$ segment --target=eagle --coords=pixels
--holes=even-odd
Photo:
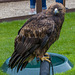
[[[65,12],[66,12],[65,7],[60,3],[55,3],[57,2],[53,3],[52,3],[48,9],[43,12],[41,12],[33,16],[29,19],[27,21],[21,28],[18,32],[18,34],[16,38],[15,39],[14,47],[14,51],[9,62],[9,66],[12,70],[16,65],[17,67],[17,73],[20,69],[21,70],[26,67],[26,65],[36,57],[37,58],[38,58],[43,61],[44,60],[50,61],[44,56],[47,51],[53,43],[57,40],[58,40],[60,33],[64,20]]]

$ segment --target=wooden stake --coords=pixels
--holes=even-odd
[[[36,11],[37,13],[42,12],[42,0],[36,0]]]
[[[65,7],[65,0],[63,0],[63,4]]]

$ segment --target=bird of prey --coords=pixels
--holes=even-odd
[[[17,73],[20,69],[21,70],[26,67],[26,66],[30,61],[34,59],[34,57],[38,58],[39,57],[42,61],[45,60],[50,61],[46,58],[48,57],[44,57],[45,54],[51,45],[57,40],[58,40],[62,26],[62,25],[64,21],[64,16],[66,11],[64,6],[60,3],[56,3],[56,2],[52,4],[51,4],[49,8],[45,11],[37,14],[33,16],[29,19],[28,20],[22,27],[18,32],[18,34],[16,38],[15,39],[14,51],[9,62],[9,67],[11,67],[11,69],[15,67],[16,65],[17,67]]]

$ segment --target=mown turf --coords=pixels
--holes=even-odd
[[[75,64],[75,13],[67,13],[65,16],[65,20],[62,28],[59,40],[56,41],[50,48],[48,52],[57,53],[64,55],[73,63],[74,66]],[[2,65],[8,57],[10,57],[14,50],[14,40],[16,36],[18,31],[25,22],[27,20],[24,20],[20,21],[6,22],[0,23],[0,68]],[[74,68],[64,73],[56,74],[57,75],[75,75],[75,67],[72,67]],[[3,73],[0,69],[0,75],[8,75],[4,73]]]

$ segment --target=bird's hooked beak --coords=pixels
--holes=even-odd
[[[59,12],[57,8],[54,9],[54,13],[56,16]]]

